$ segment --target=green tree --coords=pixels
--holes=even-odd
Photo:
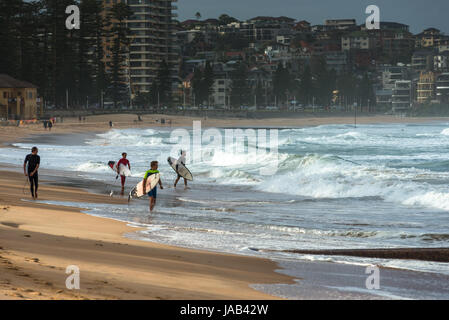
[[[151,93],[146,93],[139,92],[136,96],[134,100],[133,99],[133,104],[138,107],[144,108],[152,103],[152,97]]]
[[[334,71],[327,68],[327,64],[323,56],[317,56],[312,61],[312,67],[314,82],[314,96],[318,104],[324,106],[329,106],[331,102],[336,85],[336,74]]]
[[[18,77],[20,70],[20,47],[17,39],[20,39],[19,22],[19,16],[24,4],[22,0],[12,0],[10,1],[0,1],[0,58],[0,72],[9,74],[14,77]]]
[[[212,94],[212,90],[214,82],[214,73],[211,64],[208,62],[206,62],[205,71],[204,69],[203,86],[202,84],[203,90],[203,99],[207,101],[208,101],[211,94]]]
[[[277,96],[277,100],[281,102],[286,102],[288,99],[288,94],[293,84],[293,80],[288,68],[281,63],[279,63],[276,71],[273,77],[273,93]]]
[[[371,81],[367,73],[364,73],[363,77],[359,83],[359,84],[357,88],[357,99],[361,106],[368,106],[370,107],[374,105],[376,101],[373,86]]]
[[[160,99],[159,98],[159,92],[158,85],[157,81],[153,80],[153,81],[150,88],[150,94],[149,98],[150,100],[150,104],[154,106],[157,105]]]
[[[221,26],[222,25],[227,25],[234,22],[238,22],[238,20],[237,19],[226,14],[221,14],[218,19]]]
[[[204,89],[204,85],[203,78],[204,80],[204,75],[201,68],[197,68],[194,70],[194,74],[192,80],[192,86],[193,92],[195,99],[195,103],[196,103],[200,104],[204,102],[203,97]]]
[[[357,80],[352,73],[345,73],[337,76],[336,86],[339,93],[340,104],[348,106],[352,105],[353,103],[357,101],[356,96]]]
[[[158,70],[156,79],[160,102],[164,104],[170,104],[171,102],[171,85],[172,87],[171,78],[171,73],[169,67],[169,66],[165,60],[163,60],[160,65]]]
[[[117,3],[112,8],[110,12],[110,17],[113,22],[112,30],[113,34],[112,58],[111,69],[111,80],[110,93],[116,108],[118,103],[127,100],[129,92],[128,84],[126,82],[127,75],[123,73],[126,69],[125,66],[127,63],[127,54],[129,54],[129,41],[128,36],[130,35],[130,31],[126,24],[126,20],[133,14],[129,6],[123,3]]]
[[[234,109],[236,109],[243,105],[247,104],[249,100],[248,94],[250,90],[248,83],[248,70],[246,65],[241,61],[232,73],[230,77],[231,79],[231,104]]]
[[[300,78],[299,85],[297,91],[298,96],[302,103],[306,105],[310,105],[313,101],[313,81],[312,76],[311,69],[309,65],[306,65],[303,70],[304,71],[300,74]]]
[[[256,106],[257,108],[265,104],[265,94],[261,81],[258,81],[254,90],[254,95],[257,103]]]

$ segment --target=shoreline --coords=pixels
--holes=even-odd
[[[182,248],[145,241],[131,239],[123,235],[138,230],[123,222],[82,213],[80,209],[25,201],[22,191],[23,185],[18,172],[8,171],[1,171],[0,186],[0,284],[0,299],[212,299],[257,299],[268,300],[280,298],[252,289],[249,285],[260,284],[293,283],[293,278],[274,271],[280,269],[275,262],[267,259]],[[56,187],[43,183],[40,189],[41,200],[73,201],[73,196],[83,197],[83,202],[108,203],[123,204],[123,200],[85,192],[76,188]],[[65,288],[65,268],[70,265],[79,265],[81,277],[81,291],[70,291]]]
[[[4,298],[64,299],[148,299],[147,295],[152,299],[276,299],[277,297],[251,288],[252,286],[282,284],[294,284],[293,280],[303,278],[284,275],[276,262],[267,258],[260,258],[247,255],[237,255],[172,246],[128,238],[123,235],[138,230],[127,225],[127,223],[82,213],[83,209],[22,201],[23,180],[20,184],[20,174],[14,171],[4,171],[4,166],[0,164],[1,176],[9,178],[5,181],[0,180],[0,238],[2,244],[13,244],[13,250],[0,247],[0,270],[6,264],[5,275],[13,277],[14,281],[0,277],[0,282],[7,287],[9,291],[0,291],[0,297],[4,294],[9,294]],[[144,286],[125,280],[121,277],[110,278],[111,274],[133,273],[132,278],[144,281],[134,269],[142,269],[143,262],[153,258],[154,252],[149,257],[140,250],[155,250],[164,256],[155,258],[151,265],[156,266],[159,261],[180,263],[178,259],[190,267],[190,255],[200,259],[193,264],[197,267],[201,266],[200,278],[204,277],[206,270],[217,268],[218,272],[212,275],[206,272],[206,277],[211,281],[218,281],[222,287],[224,281],[227,286],[225,291],[211,288],[208,284],[201,283],[200,287],[206,286],[209,291],[193,292],[177,288],[172,276],[167,276],[165,268],[157,271],[170,283],[164,282],[165,296],[142,291],[153,284],[148,283]],[[94,270],[98,267],[105,268],[105,272],[88,272],[88,286],[86,291],[75,295],[64,288],[64,281],[60,281],[56,290],[54,275],[49,282],[51,286],[42,285],[32,289],[20,284],[24,283],[20,277],[29,278],[36,284],[42,275],[47,276],[48,272],[43,272],[42,268],[56,269],[61,279],[66,277],[60,259],[68,262],[68,258],[62,247],[76,250],[80,246],[84,258],[90,260],[85,263]],[[50,196],[45,200],[68,201],[73,202],[73,193],[83,199],[78,202],[114,203],[121,204],[122,199],[111,198],[89,192],[81,191],[76,184],[66,183],[62,189],[56,180],[43,184],[42,189],[47,189]],[[345,255],[363,257],[399,259],[406,248],[397,249],[327,250],[308,250],[294,253],[326,255]],[[72,133],[89,135],[109,131],[109,125],[105,127],[95,126],[81,132],[66,127],[50,133],[41,131],[22,135],[21,141],[29,140],[31,134],[38,134],[40,138],[65,139]],[[45,216],[48,211],[53,214],[52,218],[63,221],[59,224],[34,217],[33,210]],[[14,181],[16,197],[9,205],[7,200],[12,196],[5,184]],[[192,275],[182,267],[173,272],[191,279]],[[253,272],[256,261],[265,265],[255,278]],[[104,266],[108,260],[114,260],[121,268]],[[92,252],[108,256],[107,260],[98,259]],[[133,263],[123,261],[121,255],[134,259]],[[167,252],[175,251],[176,255],[166,260]],[[409,252],[404,255],[415,260],[415,252]],[[150,127],[170,128],[146,124],[138,127],[152,128]],[[218,265],[213,260],[218,256],[224,265]],[[115,247],[105,253],[102,249],[110,245]],[[242,266],[242,270],[237,271],[233,268],[236,263]],[[114,128],[123,129],[136,126],[121,125]],[[30,239],[37,239],[38,244],[29,245]],[[345,270],[345,268],[334,264],[335,270]],[[96,230],[92,225],[101,225],[101,231]],[[62,255],[56,258],[53,252],[57,252]],[[51,247],[50,251],[45,251],[42,247]],[[65,215],[71,215],[70,221],[66,220]],[[33,261],[35,268],[28,268]],[[30,252],[23,252],[23,247],[27,248]],[[258,283],[249,280],[264,280]],[[1,135],[0,142],[6,142]],[[13,180],[14,173],[17,177],[17,181]],[[55,245],[63,242],[63,247]],[[20,256],[24,261],[14,258]],[[447,251],[443,252],[447,260]],[[227,259],[234,260],[231,264]],[[37,273],[39,277],[32,277]],[[105,278],[110,280],[97,280]]]
[[[363,290],[366,266],[326,261],[284,260],[169,245],[127,236],[142,230],[120,220],[95,216],[78,207],[23,201],[22,187],[18,171],[5,171],[0,165],[0,285],[0,299],[107,299],[120,300],[124,299],[203,300],[215,299],[239,300],[309,299],[408,299],[408,293],[397,295],[386,292],[372,292]],[[390,283],[401,290],[410,289],[410,296],[417,295],[418,283],[426,284],[426,295],[441,294],[441,286],[449,279],[448,275],[381,266],[382,283]],[[41,200],[73,202],[73,196],[83,198],[80,202],[122,204],[125,199],[109,197],[70,187],[62,187],[48,179],[42,186]],[[65,268],[69,265],[79,265],[81,277],[81,291],[70,291],[65,288]],[[404,249],[377,249],[387,254],[390,258],[399,259]],[[14,183],[8,186],[8,192],[19,195],[5,202],[5,181]],[[356,256],[361,252],[374,250],[345,249],[345,254]],[[327,251],[338,256],[342,253],[331,250],[318,250],[307,254],[322,254]],[[292,263],[299,267],[294,275],[290,273],[288,263]],[[291,295],[285,296],[278,292],[279,286],[291,291]],[[349,288],[362,287],[354,292]],[[331,284],[330,290],[322,290]],[[386,258],[382,256],[371,256],[375,258]]]
[[[202,128],[275,128],[279,129],[296,128],[300,128],[323,125],[343,124],[350,125],[354,124],[354,119],[351,115],[345,116],[322,115],[318,116],[308,116],[292,118],[255,119],[237,118],[218,118],[163,115],[154,114],[141,116],[142,121],[137,121],[137,116],[132,114],[113,114],[107,115],[86,116],[86,122],[79,122],[77,118],[64,118],[64,123],[56,123],[51,132],[44,130],[41,124],[26,124],[19,127],[13,126],[0,127],[0,147],[10,144],[34,135],[45,135],[51,136],[56,134],[87,133],[103,133],[112,129],[109,126],[109,121],[113,122],[113,129],[146,128],[191,128],[193,121],[201,121]],[[370,124],[392,123],[403,124],[426,123],[449,121],[449,117],[421,117],[405,118],[383,115],[371,115],[369,116],[362,116],[357,118],[357,125]],[[166,124],[162,125],[160,120],[165,118]],[[171,120],[171,124],[166,123]]]

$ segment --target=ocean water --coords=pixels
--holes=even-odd
[[[109,160],[117,161],[125,150],[132,165],[132,176],[128,181],[128,190],[140,180],[152,160],[159,160],[165,190],[158,190],[158,202],[154,214],[149,213],[147,200],[134,200],[128,205],[121,206],[81,204],[90,214],[117,219],[145,227],[144,231],[128,235],[140,239],[193,248],[261,256],[292,262],[299,260],[326,261],[357,265],[377,264],[382,266],[449,275],[448,264],[432,262],[304,255],[289,253],[284,251],[307,249],[449,247],[449,123],[397,124],[361,125],[356,128],[350,125],[329,125],[296,129],[278,129],[278,152],[269,151],[254,156],[249,150],[253,141],[245,141],[243,152],[229,152],[243,140],[226,141],[212,152],[203,146],[203,159],[192,161],[193,155],[198,158],[198,140],[187,147],[188,166],[195,178],[186,191],[181,180],[177,189],[172,188],[175,174],[166,162],[167,157],[176,155],[178,146],[171,138],[172,131],[165,129],[137,129],[113,130],[103,134],[98,134],[75,145],[39,144],[42,168],[68,171],[82,179],[106,182],[104,193],[120,189],[114,174],[107,165]],[[18,143],[0,154],[0,162],[21,164],[32,143]],[[277,166],[275,174],[263,175],[260,168]],[[262,149],[269,143],[260,141],[257,148]],[[226,131],[217,129],[224,136]]]

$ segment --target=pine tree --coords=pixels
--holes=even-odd
[[[5,73],[16,78],[19,74],[20,70],[20,49],[19,44],[16,40],[20,38],[19,25],[19,15],[24,4],[22,0],[12,0],[8,1],[0,1],[0,68],[0,73]]]
[[[313,96],[313,81],[312,76],[311,69],[309,65],[306,65],[303,71],[300,76],[300,81],[298,89],[298,95],[303,103],[303,104],[308,105],[312,104]]]
[[[244,63],[240,62],[236,68],[231,74],[231,82],[232,80],[231,89],[231,103],[232,107],[236,109],[243,105],[248,103],[248,95],[250,91],[248,83],[248,71],[247,67]]]
[[[258,80],[256,87],[254,91],[254,95],[256,99],[257,104],[256,105],[257,108],[263,104],[265,104],[264,97],[265,92],[264,91],[262,85],[263,84],[259,81]]]
[[[158,71],[156,81],[160,99],[160,102],[164,104],[170,104],[171,100],[171,73],[168,65],[166,61],[164,60],[163,60],[160,65]]]
[[[204,102],[203,99],[203,91],[204,93],[203,84],[203,73],[201,69],[202,68],[196,68],[194,71],[194,75],[192,79],[192,84],[195,103],[196,103],[200,104]]]
[[[123,3],[117,3],[111,8],[110,17],[112,21],[113,42],[112,51],[111,76],[110,83],[111,81],[110,92],[114,103],[114,107],[117,107],[118,103],[126,101],[129,96],[129,85],[126,81],[128,75],[125,73],[127,69],[127,54],[129,54],[129,41],[128,36],[130,35],[130,31],[125,22],[133,14],[129,6]]]
[[[279,63],[278,67],[273,77],[273,89],[278,101],[284,102],[288,100],[288,94],[290,89],[291,89],[293,81],[290,73],[287,67],[284,67],[282,63]]]
[[[208,62],[206,62],[205,71],[204,69],[203,86],[202,84],[203,90],[203,100],[209,101],[209,98],[212,93],[212,90],[214,82],[214,73],[211,64]]]

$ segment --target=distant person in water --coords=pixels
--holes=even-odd
[[[178,166],[180,164],[184,166],[185,166],[186,162],[186,151],[182,150],[180,152],[180,156],[177,161],[176,164],[176,172],[178,172]],[[177,184],[182,177],[179,173],[178,174],[177,178],[174,184],[175,189],[177,185]],[[187,180],[184,178],[183,177],[184,181],[185,188],[187,188]]]
[[[47,130],[48,123],[45,119],[43,122],[44,130]]]
[[[38,193],[37,195],[38,187],[38,171],[40,164],[40,156],[37,155],[38,151],[38,147],[33,147],[31,151],[31,154],[28,154],[25,159],[23,167],[24,171],[24,175],[28,177],[30,184],[30,189],[32,197],[34,200],[38,198]]]
[[[52,121],[48,121],[48,127],[50,132],[51,130],[53,126],[53,125]]]
[[[109,125],[111,129],[113,126],[113,122],[111,121],[109,121]]]
[[[121,195],[125,194],[124,193],[125,184],[126,180],[126,176],[124,175],[120,175],[120,165],[127,166],[131,171],[130,163],[128,159],[127,158],[127,153],[122,153],[122,158],[118,161],[117,166],[117,173],[121,178]]]
[[[146,189],[147,179],[152,175],[157,174],[159,173],[158,168],[158,161],[154,161],[152,162],[151,163],[151,169],[146,172],[143,181],[143,193],[145,194],[147,190]],[[157,184],[152,190],[148,192],[150,212],[152,212],[156,204],[157,194]],[[161,178],[158,183],[159,183],[161,190],[163,189]]]

